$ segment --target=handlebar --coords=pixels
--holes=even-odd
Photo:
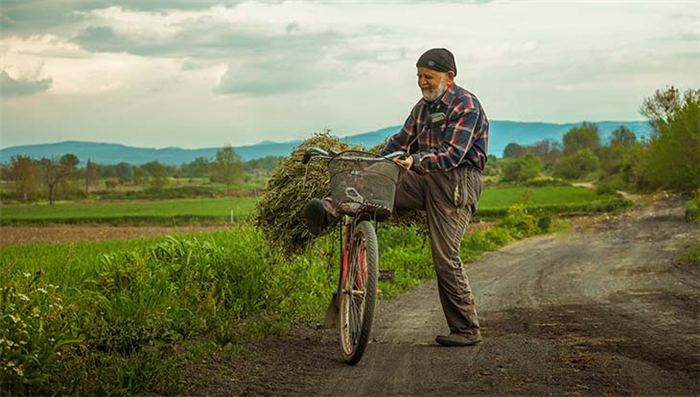
[[[302,160],[302,164],[306,164],[311,160],[312,156],[317,155],[319,155],[325,158],[330,158],[331,154],[328,152],[318,147],[308,147],[305,152]]]
[[[302,160],[302,164],[308,164],[312,157],[331,159],[333,157],[341,154],[344,152],[329,152],[322,149],[318,147],[308,147],[305,152]],[[408,154],[404,151],[400,150],[381,157],[382,158],[390,160],[394,158],[400,157],[404,157]]]

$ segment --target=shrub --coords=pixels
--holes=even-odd
[[[554,174],[559,177],[570,179],[578,179],[586,175],[599,169],[600,165],[599,159],[597,157],[590,149],[582,149],[573,154],[563,158],[555,165]]]
[[[517,239],[533,235],[537,233],[537,226],[535,217],[528,214],[525,205],[521,204],[515,204],[508,208],[508,209],[505,217],[496,223],[497,225],[506,229],[510,232],[511,236]]]
[[[612,195],[616,194],[616,189],[612,181],[599,181],[596,186],[596,193],[599,195]]]
[[[538,218],[537,223],[537,227],[539,231],[543,233],[549,231],[550,228],[552,223],[552,216],[550,215],[543,215]]]
[[[522,182],[536,177],[542,170],[542,163],[538,156],[529,153],[520,158],[506,160],[503,169],[503,174],[501,178],[502,182],[510,182],[515,181]]]

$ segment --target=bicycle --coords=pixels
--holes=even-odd
[[[329,311],[337,310],[338,321],[340,334],[341,355],[344,361],[350,365],[355,365],[361,360],[369,341],[378,291],[378,245],[376,231],[371,221],[378,222],[391,216],[394,203],[394,197],[402,168],[390,159],[405,156],[406,152],[400,151],[384,156],[358,151],[346,151],[338,153],[329,153],[317,147],[311,147],[306,150],[302,163],[308,165],[311,159],[319,158],[327,160],[330,174],[331,199],[338,213],[342,215],[345,222],[339,222],[340,246],[340,273],[337,287]]]

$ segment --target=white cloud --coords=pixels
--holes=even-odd
[[[415,59],[429,47],[447,47],[455,53],[459,73],[456,81],[478,95],[491,119],[564,122],[601,119],[637,119],[642,97],[671,83],[682,88],[700,86],[700,24],[700,11],[694,2],[530,2],[498,1],[479,4],[472,2],[384,2],[242,1],[197,3],[184,1],[148,2],[63,0],[59,2],[12,2],[1,11],[5,29],[0,40],[0,69],[15,81],[44,82],[40,95],[2,98],[4,144],[51,130],[67,139],[82,132],[98,141],[101,134],[155,145],[160,142],[191,147],[216,146],[224,142],[247,144],[266,139],[294,139],[327,126],[340,133],[356,133],[401,123],[419,94],[415,86]],[[69,117],[85,118],[80,124]]]

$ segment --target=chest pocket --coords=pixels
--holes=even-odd
[[[447,118],[445,112],[436,112],[428,114],[428,118],[427,129],[429,129],[431,136],[430,141],[432,147],[436,145],[442,146],[444,139],[444,134],[446,123]],[[434,150],[438,148],[433,147]]]

